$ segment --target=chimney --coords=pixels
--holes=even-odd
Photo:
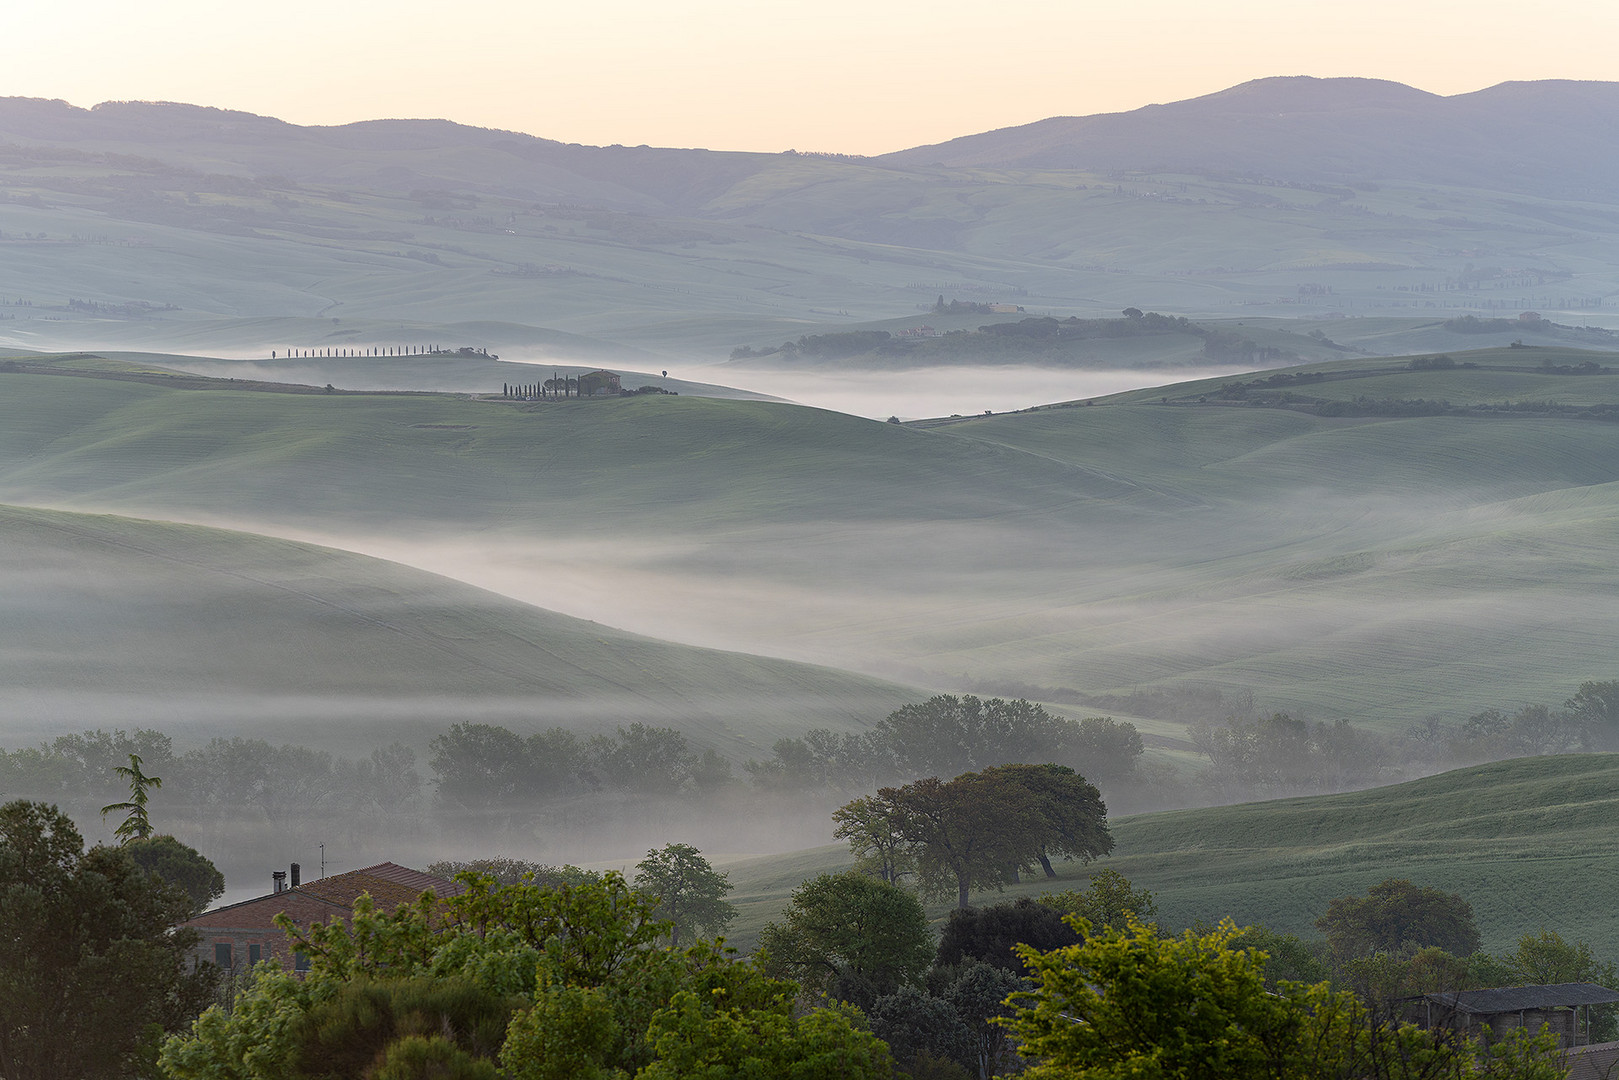
[[[291,888],[298,888],[301,883],[301,870],[299,862],[290,864],[291,884]]]
[[[285,889],[286,872],[277,870],[272,872],[273,889],[273,893],[278,894]]]

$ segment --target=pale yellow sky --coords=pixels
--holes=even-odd
[[[1207,93],[1256,77],[1297,74],[1388,78],[1449,95],[1513,79],[1619,79],[1619,1],[1550,0],[1528,5],[1497,0],[1206,0],[1027,0],[1007,8],[955,0],[592,0],[567,5],[550,0],[288,0],[278,3],[206,0],[14,0],[0,19],[7,43],[0,95],[61,98],[82,106],[113,99],[171,100],[241,109],[304,124],[333,124],[380,117],[439,117],[582,143],[878,153],[1051,116],[1115,111]]]

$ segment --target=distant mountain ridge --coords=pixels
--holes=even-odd
[[[1506,83],[1449,98],[1381,79],[1296,77],[1258,79],[1207,96],[1120,113],[1049,119],[886,155],[879,160],[896,164],[973,168],[1067,169],[1248,174],[1337,182],[1403,179],[1503,188],[1564,197],[1619,191],[1614,171],[1619,153],[1619,83],[1555,80]]]
[[[1118,113],[1058,117],[860,160],[861,165],[903,169],[1045,169],[1259,175],[1301,182],[1348,183],[1399,179],[1518,191],[1562,198],[1605,197],[1619,193],[1619,82],[1513,81],[1449,98],[1383,79],[1292,77],[1261,78],[1205,96]],[[45,99],[0,98],[0,141],[79,145],[107,152],[146,153],[197,169],[283,176],[302,182],[361,184],[400,190],[459,178],[492,193],[544,199],[579,197],[609,205],[698,213],[738,183],[791,155],[648,147],[592,147],[433,119],[380,119],[328,127],[305,127],[250,113],[177,103],[109,102],[87,109]],[[463,157],[454,167],[436,158],[446,153]]]
[[[336,126],[302,126],[251,113],[171,102],[107,102],[85,109],[57,100],[3,97],[0,101],[0,142],[77,147],[88,152],[136,154],[203,171],[284,177],[295,181],[407,191],[446,183],[499,195],[548,200],[571,198],[629,208],[690,211],[755,171],[775,155],[641,147],[592,147],[563,143],[523,133],[475,127],[440,119],[377,119]]]

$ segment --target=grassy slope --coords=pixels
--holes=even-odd
[[[365,753],[381,743],[397,738],[420,745],[452,721],[496,718],[524,731],[559,724],[588,732],[635,720],[679,727],[693,738],[739,758],[767,755],[773,739],[809,726],[860,727],[914,696],[913,690],[829,669],[661,642],[535,608],[437,576],[360,555],[238,532],[126,518],[0,507],[0,678],[9,747],[70,723],[129,726],[133,720],[212,735],[243,733]],[[78,703],[72,718],[51,715]]]
[[[461,530],[539,522],[591,534],[654,518],[666,525],[767,525],[828,519],[969,518],[1017,511],[1045,496],[1110,499],[1131,487],[1052,462],[1021,478],[1006,476],[1026,455],[940,440],[895,426],[792,406],[680,396],[519,406],[438,396],[296,395],[236,391],[221,383],[206,390],[24,373],[8,375],[0,405],[0,482],[13,498],[263,515],[310,522],[415,523]],[[849,482],[879,460],[895,469]]]
[[[1611,670],[1612,627],[1605,614],[1615,588],[1605,555],[1619,535],[1619,436],[1611,425],[1579,421],[1454,418],[1326,420],[1283,410],[1234,407],[1162,408],[1157,399],[1193,400],[1209,386],[1190,385],[1121,396],[1115,405],[1010,415],[949,425],[947,432],[1115,472],[1200,506],[1205,514],[1186,536],[1148,538],[1133,559],[1116,560],[1114,577],[1087,590],[1093,611],[1111,604],[1115,617],[1094,620],[1072,634],[1026,643],[1028,650],[1075,650],[1092,680],[1112,684],[1189,676],[1265,687],[1264,701],[1391,724],[1435,711],[1454,715],[1493,691],[1505,702],[1561,698],[1575,683]],[[1614,400],[1614,377],[1541,376],[1484,369],[1312,384],[1300,393],[1356,395],[1372,383],[1379,392],[1493,402],[1523,394],[1577,401]]]
[[[747,647],[893,673],[920,685],[1065,686],[1096,692],[1194,680],[1255,689],[1262,705],[1396,729],[1434,711],[1455,719],[1486,707],[1561,700],[1583,679],[1611,677],[1616,615],[1610,553],[1619,536],[1619,428],[1591,421],[1487,418],[1325,419],[1273,408],[1161,406],[1144,393],[1099,406],[1007,415],[919,430],[776,404],[675,398],[590,402],[533,408],[438,397],[271,394],[0,373],[0,495],[13,501],[251,523],[255,531],[320,528],[416,541],[448,536],[517,545],[580,541],[561,580],[617,607],[606,621],[629,626],[656,607],[659,637],[723,630]],[[1483,369],[1417,375],[1427,393],[1462,401],[1470,383],[1503,375]],[[1603,394],[1609,378],[1535,376],[1571,393]]]
[[[1619,912],[1614,908],[1612,883],[1619,870],[1619,847],[1612,826],[1619,809],[1619,754],[1517,760],[1464,769],[1396,786],[1355,793],[1134,816],[1114,821],[1115,853],[1091,868],[1109,868],[1154,891],[1163,925],[1174,928],[1225,917],[1314,937],[1313,923],[1333,898],[1358,894],[1393,876],[1459,893],[1472,904],[1487,950],[1504,951],[1520,936],[1547,928],[1590,943],[1598,957],[1619,957]],[[743,915],[736,937],[748,942],[780,909],[799,880],[848,866],[847,849],[828,847],[733,864],[731,871]],[[1084,888],[1087,871],[1068,864],[1057,882],[1037,881],[974,898],[978,904],[1055,889]]]

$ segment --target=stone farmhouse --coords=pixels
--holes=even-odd
[[[269,894],[207,911],[180,925],[197,930],[202,935],[196,956],[199,962],[212,962],[225,971],[241,972],[262,960],[275,960],[291,970],[306,970],[308,961],[291,950],[287,937],[273,922],[278,914],[285,913],[299,926],[328,922],[335,916],[348,923],[355,903],[361,895],[369,894],[381,911],[413,903],[429,889],[441,898],[458,895],[466,888],[460,883],[425,874],[390,862],[383,863],[305,883],[301,881],[299,864],[291,864],[290,873],[276,870],[272,875],[273,890]]]

